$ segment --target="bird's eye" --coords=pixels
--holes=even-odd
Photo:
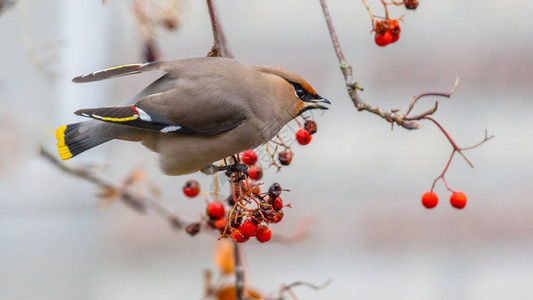
[[[304,91],[300,89],[296,89],[296,91],[295,91],[297,96],[301,99],[305,97],[305,93]]]

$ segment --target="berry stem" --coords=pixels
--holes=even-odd
[[[271,159],[271,164],[270,162],[269,167],[271,166],[275,166],[277,167],[277,171],[275,172],[279,172],[280,171],[282,167],[277,163],[274,157],[276,152],[277,152],[278,147],[277,143],[276,145],[273,152],[271,152],[269,148],[269,144],[267,142],[265,145],[266,150],[269,155]]]
[[[407,117],[414,107],[418,100],[419,100],[424,97],[431,96],[437,96],[449,98],[452,96],[459,83],[459,77],[456,77],[456,79],[452,88],[449,93],[441,93],[435,92],[423,93],[414,97],[409,106],[405,114],[405,120],[419,120],[425,116],[433,114],[437,109],[438,105],[438,102],[436,102],[435,107],[431,110],[425,112],[416,116],[408,117]]]
[[[453,192],[453,191],[448,185],[446,181],[444,176],[448,169],[450,165],[456,150],[453,150],[443,171],[442,172],[434,181],[431,188],[431,191],[433,191],[436,184],[439,179],[442,179],[444,184],[447,189]]]
[[[389,5],[383,0],[381,0],[382,5],[384,6],[386,18],[387,20],[390,19],[388,8],[387,6]]]

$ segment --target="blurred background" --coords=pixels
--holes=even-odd
[[[312,219],[306,240],[291,245],[249,242],[244,245],[249,285],[267,294],[281,285],[301,280],[318,284],[332,278],[332,283],[321,292],[298,287],[295,291],[301,299],[521,299],[533,297],[533,206],[531,199],[533,124],[530,118],[533,111],[533,28],[529,23],[532,1],[423,1],[415,12],[391,7],[393,18],[405,14],[400,41],[380,49],[374,43],[369,16],[359,0],[329,1],[330,9],[344,51],[364,89],[363,98],[383,108],[406,108],[413,96],[423,92],[447,92],[458,75],[462,81],[451,99],[439,99],[439,109],[435,116],[462,147],[472,145],[483,139],[485,129],[496,138],[466,154],[476,167],[472,169],[457,156],[446,175],[449,185],[469,196],[467,207],[461,211],[449,206],[449,194],[440,182],[435,189],[441,199],[436,209],[426,210],[419,199],[442,171],[452,150],[444,136],[429,122],[419,131],[391,130],[390,124],[367,112],[357,112],[348,98],[318,0],[217,1],[217,9],[234,57],[246,63],[280,66],[302,75],[334,105],[324,114],[314,114],[319,129],[309,146],[295,146],[294,163],[277,174],[271,169],[265,173],[266,185],[276,181],[292,191],[283,196],[294,208],[286,209],[284,221],[271,227],[275,234],[292,235],[302,220]],[[136,18],[132,1],[110,0],[106,7],[100,1],[20,0],[0,13],[0,299],[199,299],[203,296],[202,270],[215,267],[212,261],[216,234],[201,234],[192,238],[182,231],[173,231],[165,220],[154,214],[140,215],[118,202],[99,208],[96,186],[65,174],[39,156],[39,145],[56,154],[54,128],[80,119],[71,112],[81,108],[118,104],[161,75],[146,74],[87,84],[73,84],[70,78],[112,66],[145,61],[147,29]],[[138,144],[112,141],[66,162],[69,166],[99,165],[104,176],[118,182],[139,167],[162,189],[162,203],[187,219],[196,220],[205,208],[204,198],[188,199],[181,192],[182,183],[191,178],[199,180],[205,190],[212,185],[211,178],[200,174],[170,178],[158,171],[157,156]],[[167,9],[178,3],[175,29],[152,26],[159,60],[205,56],[212,46],[211,27],[205,1],[178,1],[146,1],[147,7]],[[417,109],[421,111],[430,108],[434,101],[426,98]],[[377,0],[369,2],[377,15],[383,14]]]

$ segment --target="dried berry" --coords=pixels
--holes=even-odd
[[[242,221],[242,216],[240,217],[236,217],[238,218],[232,217],[230,221],[230,226],[233,228],[237,228],[241,225]]]
[[[417,0],[405,0],[404,3],[405,3],[405,7],[408,9],[414,10],[418,7],[419,3],[419,1]]]
[[[293,157],[293,153],[289,150],[285,150],[278,153],[278,158],[279,162],[283,165],[290,165],[291,162]]]
[[[390,29],[388,20],[383,20],[379,21],[376,21],[375,23],[374,30],[376,33],[376,35],[383,35],[387,32],[390,30],[388,29]]]
[[[194,180],[188,180],[183,187],[183,193],[187,196],[192,198],[197,196],[199,194],[200,190],[200,185],[198,181]]]
[[[262,213],[267,222],[272,222],[276,217],[276,213],[273,209],[269,208],[262,208]]]
[[[186,227],[186,232],[192,236],[196,235],[200,230],[200,223],[192,223]]]
[[[280,211],[275,212],[274,217],[269,221],[272,223],[278,223],[283,219],[284,215],[283,211],[280,210]]]
[[[282,189],[282,188],[280,184],[276,182],[277,183],[273,183],[269,188],[268,193],[269,199],[275,199],[281,195]]]
[[[311,120],[306,120],[304,124],[304,129],[308,131],[310,133],[308,134],[313,134],[317,132],[317,123],[315,121]]]

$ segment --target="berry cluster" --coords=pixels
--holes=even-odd
[[[273,223],[277,223],[282,220],[284,215],[283,208],[291,205],[284,205],[282,198],[280,196],[283,190],[279,184],[275,183],[271,185],[267,193],[260,193],[259,184],[254,185],[248,178],[233,183],[233,194],[228,196],[223,202],[208,202],[206,209],[206,217],[203,222],[198,222],[189,225],[185,230],[191,235],[196,235],[201,229],[202,223],[209,229],[217,230],[221,233],[221,237],[228,237],[240,243],[248,241],[251,237],[255,237],[259,242],[263,243],[269,241],[273,235],[268,225]],[[194,186],[194,180],[190,180],[185,185],[183,189],[187,196],[191,186]],[[253,155],[248,150],[246,155]],[[256,162],[252,159],[248,163]]]
[[[381,18],[373,15],[370,9],[366,4],[365,0],[363,0],[363,4],[369,12],[372,22],[372,30],[375,34],[374,38],[375,42],[378,46],[383,47],[387,45],[395,42],[399,39],[401,30],[399,23],[399,21],[402,17],[395,19],[390,18],[389,14],[388,5],[394,5],[399,6],[404,5],[406,9],[413,10],[417,8],[419,3],[418,0],[393,1],[389,2],[381,1],[382,6],[383,5],[385,13],[385,17],[379,20],[375,18]]]
[[[450,202],[452,206],[458,209],[461,209],[465,207],[467,202],[467,198],[465,194],[462,192],[458,191],[454,191],[451,196],[450,198]],[[428,191],[423,194],[421,199],[422,203],[426,208],[430,209],[436,207],[438,203],[438,197],[436,193],[432,191]]]
[[[265,194],[261,192],[262,183],[258,182],[263,178],[263,169],[259,161],[258,154],[253,150],[247,150],[232,158],[234,163],[244,163],[247,167],[247,172],[237,171],[228,175],[231,186],[231,194],[222,201],[217,200],[207,203],[205,216],[202,221],[190,224],[185,230],[191,235],[196,235],[203,228],[214,230],[218,230],[223,238],[230,238],[240,243],[248,241],[252,236],[262,243],[269,241],[273,235],[269,227],[270,224],[280,222],[284,216],[283,208],[292,206],[284,203],[281,194],[283,190],[279,183],[273,183]],[[277,166],[279,170],[283,166],[290,165],[293,157],[293,153],[289,146],[285,144],[281,137],[277,136],[278,141],[271,141],[275,146],[274,151],[270,151],[267,145],[266,150],[272,159],[271,164]],[[308,145],[312,139],[312,135],[317,132],[317,125],[314,121],[302,116],[304,122],[296,121],[299,127],[295,134],[296,141],[301,145]],[[188,180],[183,187],[183,193],[188,197],[195,197],[200,194],[200,184],[195,180]],[[277,153],[279,166],[274,158]],[[278,147],[283,147],[284,151],[278,151]]]
[[[385,20],[375,21],[374,27],[375,35],[375,43],[379,46],[383,47],[389,44],[397,41],[400,37],[401,27],[400,27],[398,19],[391,19]]]

